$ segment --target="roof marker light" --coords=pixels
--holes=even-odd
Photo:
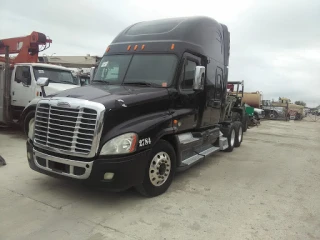
[[[128,45],[127,50],[128,51],[131,49],[131,45]]]
[[[110,48],[110,46],[108,46],[106,50],[106,52],[109,52]]]
[[[144,50],[145,47],[144,43],[141,47],[141,50]]]
[[[172,51],[175,47],[175,44],[173,43],[172,42],[171,49]]]
[[[134,47],[134,51],[136,51],[138,47],[138,45],[135,45]]]

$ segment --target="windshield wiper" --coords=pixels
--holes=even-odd
[[[51,80],[50,78],[49,81],[49,82],[58,83],[59,83],[59,82]]]
[[[94,80],[91,82],[97,82],[101,83],[110,84],[110,82],[109,81],[99,80]]]
[[[155,87],[159,87],[159,85],[152,83],[144,81],[140,81],[138,82],[125,82],[122,84],[129,85],[139,85],[146,86]]]
[[[74,85],[78,85],[76,83],[68,81],[62,81],[59,83],[65,83]]]

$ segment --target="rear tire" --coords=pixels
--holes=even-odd
[[[236,147],[240,147],[241,144],[243,139],[243,130],[242,123],[240,122],[235,122],[234,125],[235,125],[236,133],[234,146]]]
[[[176,155],[174,149],[171,144],[164,140],[159,140],[159,142],[153,147],[149,157],[148,163],[146,167],[145,176],[142,184],[135,187],[138,192],[147,197],[154,197],[162,194],[167,191],[172,182],[175,173],[176,165]]]
[[[236,112],[232,112],[232,120],[233,122],[237,121],[241,121],[241,117],[240,113]]]
[[[243,125],[243,132],[246,132],[248,128],[249,116],[246,114],[244,118]]]
[[[228,142],[228,148],[222,151],[228,152],[232,152],[234,148],[235,143],[236,131],[235,125],[234,123],[229,126],[230,127],[226,127],[222,129],[221,130],[222,134],[223,132],[223,136],[227,138]]]

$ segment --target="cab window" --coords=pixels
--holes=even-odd
[[[16,69],[15,77],[15,81],[18,83],[23,83],[25,85],[31,85],[31,80],[30,67],[28,66],[18,66]]]
[[[191,90],[193,89],[193,85],[195,70],[197,65],[196,62],[195,62],[191,60],[187,60],[185,67],[184,65],[183,81],[181,83],[181,89],[184,90]]]

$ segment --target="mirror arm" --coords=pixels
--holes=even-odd
[[[46,97],[46,95],[45,91],[44,86],[41,86],[42,97]]]

